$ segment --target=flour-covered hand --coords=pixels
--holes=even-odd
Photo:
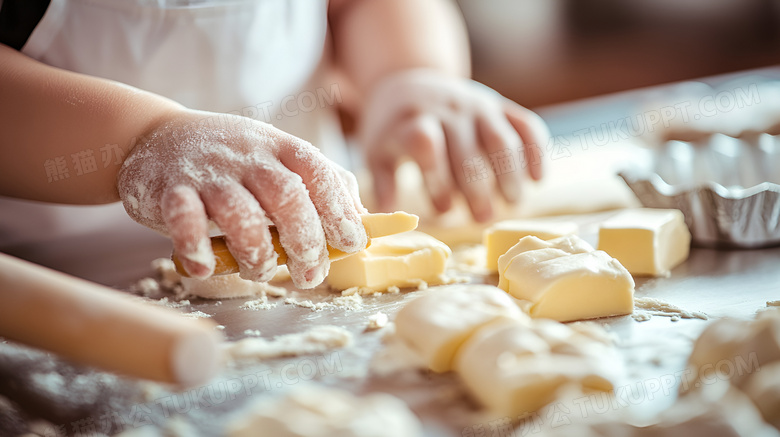
[[[368,240],[358,214],[365,212],[358,196],[354,177],[329,160],[310,144],[264,123],[245,118],[186,110],[177,113],[158,126],[131,151],[118,175],[118,189],[126,210],[134,220],[171,237],[185,269],[192,277],[205,278],[213,273],[215,261],[209,238],[209,220],[213,221],[225,235],[229,249],[239,263],[241,278],[265,282],[274,276],[277,260],[268,226],[274,223],[279,231],[281,243],[288,256],[288,265],[293,282],[298,288],[311,288],[321,283],[329,270],[327,244],[346,252],[357,252],[365,247]],[[224,121],[218,128],[204,121],[210,119]]]

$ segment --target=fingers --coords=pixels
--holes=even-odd
[[[504,111],[507,118],[511,124],[520,136],[524,146],[525,162],[529,169],[529,173],[534,180],[539,180],[542,176],[542,148],[549,142],[550,134],[545,122],[534,112],[522,107],[507,99],[504,106]]]
[[[379,153],[372,153],[367,156],[367,165],[373,176],[373,188],[378,210],[382,212],[391,212],[394,208],[396,193],[396,183],[395,179],[396,161],[395,157],[378,150],[375,151]]]
[[[360,197],[360,193],[357,179],[353,173],[334,163],[335,168],[344,185],[351,196],[353,200],[353,204],[359,214],[367,214],[368,210],[364,206]]]
[[[163,220],[184,268],[190,276],[200,279],[208,278],[214,271],[215,261],[208,235],[208,222],[205,209],[197,192],[191,187],[178,185],[163,193],[161,200],[161,209]]]
[[[444,130],[449,148],[449,156],[454,177],[458,186],[465,197],[475,220],[481,222],[489,220],[493,214],[491,199],[492,188],[490,179],[487,174],[488,169],[483,172],[483,166],[487,166],[477,147],[475,127],[472,123],[449,123],[444,125]]]
[[[288,145],[280,150],[279,157],[283,165],[301,177],[304,184],[308,190],[308,196],[316,209],[328,241],[334,247],[348,253],[356,252],[365,248],[368,238],[355,205],[355,199],[343,182],[336,169],[334,164],[319,151],[310,144],[290,136]]]
[[[280,241],[288,256],[287,265],[295,286],[302,289],[312,288],[320,284],[328,273],[329,263],[325,236],[319,215],[300,176],[296,174],[277,162],[263,162],[245,177],[243,183],[258,200],[261,207],[277,227],[280,237]]]
[[[396,130],[400,143],[404,145],[408,153],[417,163],[420,168],[426,188],[437,211],[442,212],[449,210],[452,202],[451,196],[453,184],[452,175],[450,169],[446,143],[443,129],[439,120],[430,114],[425,114],[411,118],[401,123]]]
[[[477,131],[483,148],[491,158],[493,170],[497,178],[500,190],[506,200],[510,202],[516,202],[520,196],[520,188],[522,181],[518,156],[521,144],[518,134],[506,118],[503,113],[496,111],[496,113],[483,114],[477,117]]]
[[[264,282],[272,278],[276,270],[277,255],[274,249],[268,226],[271,224],[255,197],[245,188],[236,182],[227,182],[219,186],[213,185],[202,189],[202,196],[208,216],[215,221],[225,235],[228,248],[238,263],[240,270],[240,277],[244,279]]]

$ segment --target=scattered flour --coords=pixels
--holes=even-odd
[[[353,294],[351,295],[335,297],[327,301],[319,302],[315,303],[311,300],[299,300],[292,297],[285,299],[284,303],[290,305],[311,309],[313,311],[318,312],[327,309],[344,309],[350,311],[356,311],[363,308],[363,299],[361,294]]]
[[[669,303],[656,298],[646,297],[639,297],[634,299],[635,309],[632,318],[639,322],[650,320],[654,316],[670,317],[672,321],[678,321],[681,319],[695,319],[708,320],[708,316],[702,312],[692,311],[687,311]]]
[[[181,283],[181,277],[176,270],[175,265],[171,259],[165,258],[159,258],[151,261],[151,266],[157,274],[158,281],[163,288],[171,289]]]
[[[262,336],[261,335],[261,331],[256,329],[247,329],[244,331],[244,335],[258,337]]]
[[[143,296],[148,297],[161,291],[161,285],[155,278],[147,277],[143,278],[134,284],[130,286],[130,292]]]
[[[636,309],[632,315],[632,318],[638,322],[642,322],[650,320],[653,316],[651,314],[643,311],[644,312],[637,312]]]
[[[278,336],[271,340],[260,338],[247,338],[234,342],[229,342],[224,346],[228,357],[235,361],[242,360],[256,360],[289,357],[326,352],[331,349],[347,347],[353,343],[353,335],[343,328],[329,325],[320,325],[303,332]]]
[[[397,286],[390,286],[385,289],[378,289],[367,287],[352,287],[342,290],[341,293],[344,296],[358,295],[367,296],[373,296],[377,297],[383,294],[399,294],[401,289]],[[426,281],[418,279],[419,280],[407,280],[410,282],[419,290],[423,290],[428,289],[429,284]],[[442,277],[440,282],[444,284],[452,283],[452,279],[448,277]]]
[[[160,293],[165,292],[172,293],[177,300],[186,298],[187,294],[184,290],[181,283],[181,276],[176,272],[174,262],[167,258],[161,258],[151,261],[151,267],[155,273],[155,277],[146,277],[141,279],[129,287],[129,292],[146,297],[151,297]]]
[[[197,310],[192,312],[182,314],[184,317],[196,319],[199,318],[209,318],[213,317],[209,314]]]
[[[367,330],[375,330],[383,328],[388,325],[389,319],[386,313],[378,312],[376,314],[369,316]]]
[[[147,301],[153,304],[170,308],[180,308],[192,305],[189,300],[170,301],[167,297],[164,297],[160,299],[151,299]]]
[[[257,311],[258,310],[267,310],[276,307],[278,303],[270,303],[267,296],[263,295],[258,299],[247,301],[238,307],[242,309]]]

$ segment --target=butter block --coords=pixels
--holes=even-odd
[[[506,291],[513,296],[530,302],[527,310],[533,318],[548,318],[562,322],[628,314],[633,313],[633,301],[634,281],[630,274],[618,261],[602,251],[569,254],[559,249],[549,248],[525,252],[513,257],[504,272]]]
[[[438,287],[427,291],[425,295],[414,300],[400,310],[395,320],[397,335],[413,350],[420,356],[431,370],[438,372],[445,372],[451,370],[452,360],[457,350],[470,335],[482,326],[497,319],[509,319],[520,323],[531,321],[519,308],[513,299],[500,289],[487,285],[468,284]]]
[[[454,366],[466,386],[475,397],[496,416],[518,417],[535,411],[555,400],[563,387],[578,389],[581,393],[608,392],[614,388],[610,378],[610,367],[603,365],[601,361],[585,355],[566,353],[556,353],[548,340],[539,335],[532,326],[503,321],[498,321],[484,327],[466,341],[457,353]],[[560,329],[567,330],[566,325],[560,325]]]
[[[409,231],[416,229],[419,221],[419,217],[415,215],[406,213],[402,211],[397,211],[392,213],[383,213],[365,214],[361,215],[361,220],[367,234],[371,238],[377,238]]]
[[[522,238],[528,236],[534,236],[542,240],[549,240],[576,233],[578,229],[577,224],[572,222],[558,222],[546,220],[527,220],[507,220],[496,223],[483,232],[483,242],[487,250],[486,267],[490,272],[498,272],[498,258],[505,253]]]
[[[589,244],[574,234],[545,241],[535,236],[527,236],[522,238],[504,254],[498,258],[499,288],[507,290],[507,285],[504,273],[511,259],[515,256],[528,251],[549,248],[558,249],[570,254],[590,252],[596,250]]]
[[[332,262],[327,280],[331,287],[342,290],[354,287],[360,287],[383,291],[392,286],[401,287],[418,286],[422,280],[431,285],[442,284],[446,261],[451,254],[450,247],[423,232],[411,231],[372,239],[369,247],[365,250],[343,259]]]
[[[668,276],[671,269],[686,260],[689,254],[691,236],[681,211],[674,209],[663,209],[642,208],[626,210],[607,220],[600,226],[598,248],[606,252],[617,259],[631,274],[639,276]]]

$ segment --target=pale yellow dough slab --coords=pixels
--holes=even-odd
[[[485,230],[483,234],[483,243],[486,248],[486,268],[492,272],[498,272],[498,258],[504,254],[522,238],[528,236],[534,236],[542,240],[549,240],[577,233],[578,225],[573,222],[559,222],[541,219],[535,220],[507,220],[496,223]]]
[[[507,281],[504,274],[508,265],[511,260],[515,256],[528,251],[549,248],[558,249],[570,254],[590,252],[595,250],[590,244],[575,235],[566,236],[545,241],[537,237],[531,236],[527,236],[522,238],[504,254],[499,257],[498,262],[499,283],[498,287],[504,290],[508,289]]]
[[[668,276],[671,269],[688,259],[691,237],[681,211],[674,209],[662,209],[640,208],[626,210],[607,220],[600,226],[598,248],[617,258],[630,273],[637,276]]]
[[[549,248],[525,252],[513,257],[504,272],[506,291],[515,297],[529,302],[527,310],[533,318],[548,318],[562,322],[629,314],[633,312],[633,300],[634,282],[629,272],[616,260],[603,251],[599,251],[571,254],[559,249]]]
[[[609,367],[592,357],[602,352],[598,349],[592,354],[580,354],[574,349],[588,343],[588,339],[575,335],[566,325],[558,324],[554,330],[562,332],[572,339],[557,341],[551,340],[557,333],[543,333],[533,326],[503,321],[498,321],[484,327],[466,341],[455,356],[455,367],[470,392],[497,417],[518,417],[535,411],[556,399],[561,388],[567,387],[578,390],[583,393],[612,391],[613,385],[610,381]],[[566,351],[558,354],[558,350]]]
[[[392,213],[383,213],[365,214],[361,215],[361,220],[366,232],[370,238],[377,238],[409,231],[416,229],[419,222],[419,217],[415,215],[406,213],[402,211],[397,211]]]
[[[450,248],[439,240],[421,232],[412,231],[394,235],[372,239],[371,244],[367,249],[349,257],[332,262],[327,280],[330,286],[336,289],[343,290],[354,287],[358,287],[383,291],[392,286],[401,287],[416,286],[423,282],[432,285],[441,284],[444,279],[445,264],[451,253]]]
[[[397,335],[421,357],[430,369],[437,372],[445,372],[451,370],[452,360],[457,350],[466,339],[482,326],[497,319],[509,319],[519,323],[527,323],[531,320],[521,311],[514,300],[501,290],[493,286],[469,284],[438,287],[427,291],[425,295],[414,300],[400,310],[395,320]]]

